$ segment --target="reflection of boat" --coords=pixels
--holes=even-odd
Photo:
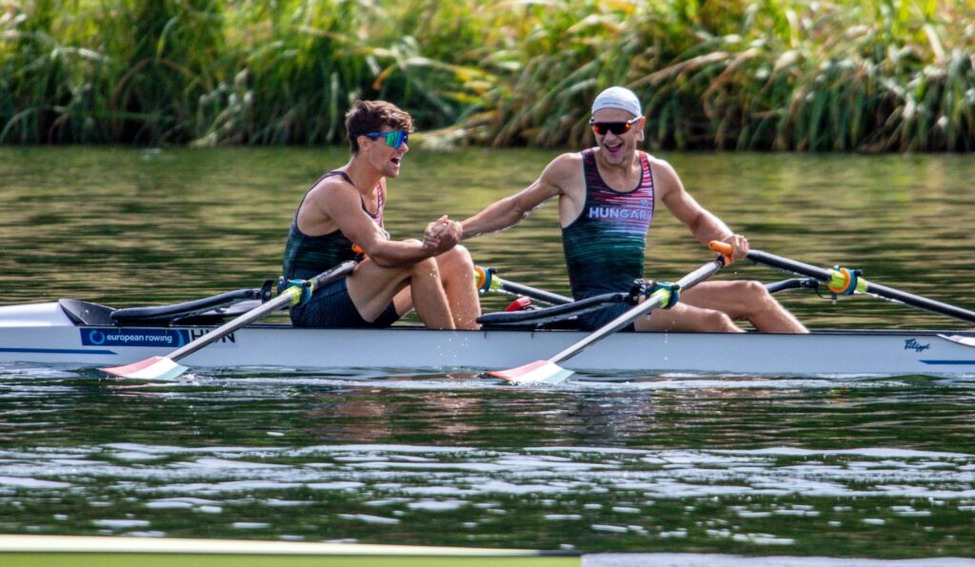
[[[944,375],[975,374],[975,334],[916,330],[830,330],[805,335],[678,333],[615,333],[564,364],[574,370],[637,372],[647,374],[670,373],[711,373],[805,375],[910,375]],[[587,334],[569,329],[490,328],[482,331],[437,331],[406,324],[380,330],[296,329],[286,324],[272,323],[247,326],[183,359],[189,367],[230,367],[251,366],[331,368],[495,369],[519,365],[559,351]],[[233,305],[216,316],[203,313],[170,324],[142,313],[131,319],[112,318],[118,311],[88,302],[64,301],[0,307],[0,362],[30,362],[97,367],[123,364],[163,355],[213,329],[218,320],[246,309],[252,300]]]
[[[315,543],[270,541],[110,537],[46,536],[0,536],[0,563],[22,567],[53,565],[64,567],[103,565],[143,565],[163,567],[198,566],[271,567],[287,567],[291,565],[327,565],[331,567],[368,565],[437,567],[473,565],[504,565],[555,567],[581,565],[581,558],[576,554],[561,552],[542,552],[530,550]]]

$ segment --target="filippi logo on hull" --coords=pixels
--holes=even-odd
[[[189,331],[180,329],[104,329],[95,328],[81,330],[82,344],[86,346],[140,347],[161,347],[178,348],[191,340]]]

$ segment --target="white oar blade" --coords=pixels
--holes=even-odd
[[[119,377],[131,379],[154,380],[173,380],[183,374],[188,368],[179,364],[167,357],[156,356],[131,364],[100,369],[104,372]]]
[[[514,383],[523,383],[528,384],[547,383],[551,384],[564,382],[575,372],[563,368],[553,362],[546,360],[541,360],[510,369],[498,371],[491,371],[487,373],[491,376],[507,380]]]

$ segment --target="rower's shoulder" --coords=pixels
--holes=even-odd
[[[308,192],[309,197],[317,199],[324,199],[329,198],[337,193],[352,192],[357,192],[356,188],[344,173],[339,170],[334,170],[328,172],[320,177],[310,188]]]
[[[542,172],[539,178],[540,183],[564,188],[568,184],[576,177],[581,177],[582,169],[581,165],[582,161],[581,155],[577,152],[568,152],[557,156],[549,162]]]
[[[580,170],[583,159],[582,152],[567,152],[558,155],[550,161],[546,168],[546,172],[560,176],[574,173]]]
[[[357,190],[342,174],[327,174],[318,179],[308,190],[299,207],[299,215],[313,214],[324,217],[330,217],[341,216],[344,212],[360,206],[361,199]]]
[[[647,152],[641,152],[645,156],[655,179],[662,181],[677,178],[677,173],[674,167],[666,160],[655,156]]]
[[[564,152],[555,157],[550,163],[553,164],[572,164],[581,163],[583,160],[583,153],[579,151],[575,151],[571,152]]]
[[[312,189],[316,189],[324,187],[345,186],[353,187],[347,173],[341,169],[336,169],[334,170],[330,170],[321,175],[312,186]]]
[[[652,166],[658,166],[673,169],[672,165],[664,159],[656,156],[648,152],[641,150],[641,153],[647,160]]]

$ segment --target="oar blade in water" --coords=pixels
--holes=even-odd
[[[104,372],[122,378],[148,380],[174,380],[185,372],[189,368],[179,364],[168,357],[156,356],[141,361],[125,365],[99,369]]]
[[[575,372],[563,368],[553,362],[546,360],[541,360],[506,370],[490,371],[488,375],[517,383],[533,384],[544,383],[554,384],[564,382]]]

